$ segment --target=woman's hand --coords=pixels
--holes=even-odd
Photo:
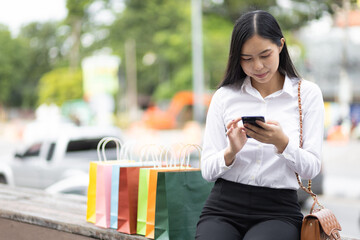
[[[224,156],[226,165],[228,166],[232,164],[235,158],[235,155],[242,149],[245,144],[247,140],[245,129],[245,128],[241,126],[241,127],[238,126],[238,122],[242,120],[239,118],[234,120],[227,125],[227,130],[226,134],[228,137],[229,141],[229,145],[225,152]]]
[[[285,149],[289,141],[289,139],[287,135],[283,132],[281,127],[279,123],[275,121],[267,121],[266,123],[257,120],[256,123],[263,128],[260,128],[250,124],[245,124],[244,126],[246,130],[245,130],[247,134],[248,135],[253,138],[260,142],[275,145],[279,153],[282,153]]]

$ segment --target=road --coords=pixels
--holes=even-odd
[[[320,202],[326,207],[332,210],[338,219],[343,229],[343,236],[360,238],[360,141],[351,141],[346,143],[337,143],[325,142],[323,148],[323,160],[324,182],[324,195],[320,197]],[[312,203],[310,198],[305,206],[304,213],[308,213]]]
[[[360,198],[360,141],[352,141],[345,144],[338,144],[325,142],[323,149],[323,164],[325,179],[324,189],[326,194],[330,195],[343,196],[354,198]]]

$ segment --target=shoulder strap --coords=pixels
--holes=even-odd
[[[298,84],[298,102],[299,116],[300,132],[299,143],[299,147],[302,148],[303,146],[303,124],[302,113],[301,94],[301,85],[302,81],[303,80],[299,79]],[[312,182],[310,178],[308,181],[308,185],[307,188],[303,185],[297,172],[296,174],[295,172],[299,186],[306,192],[312,196],[317,203],[316,194],[312,192],[311,187]]]

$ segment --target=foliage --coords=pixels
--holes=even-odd
[[[185,0],[174,1],[166,0],[157,0],[151,1],[133,0],[131,1],[126,1],[127,7],[110,28],[110,45],[118,55],[125,59],[125,42],[129,39],[135,40],[136,46],[138,89],[140,93],[147,95],[152,95],[156,87],[174,79],[176,73],[191,61],[191,43],[190,6],[189,1]],[[147,64],[144,57],[150,54],[155,57],[155,61]],[[123,66],[122,71],[125,71]]]
[[[82,73],[80,69],[74,72],[70,70],[66,67],[67,68],[61,68],[55,69],[47,73],[40,79],[39,86],[39,96],[38,105],[44,104],[54,103],[60,106],[65,102],[69,100],[81,99],[83,95],[82,86]]]
[[[94,1],[92,0],[68,0],[66,1],[66,5],[68,12],[68,19],[75,18],[79,18],[81,19],[85,17],[86,15],[86,11],[83,11]]]
[[[47,22],[43,23],[33,22],[22,28],[18,38],[20,40],[26,44],[28,50],[27,63],[28,67],[24,69],[25,73],[21,85],[24,86],[17,89],[21,92],[22,103],[20,105],[28,107],[34,106],[37,101],[37,88],[39,80],[43,74],[49,71],[58,65],[65,64],[68,62],[62,52],[62,44],[64,41],[64,36],[60,34],[59,24],[55,22]]]
[[[26,71],[29,66],[29,50],[24,42],[18,39],[12,39],[10,32],[5,27],[1,26],[0,29],[0,104],[11,105],[18,105],[18,106],[22,104],[22,96],[23,90],[26,91],[26,86],[23,85],[23,80],[26,75]]]
[[[204,57],[204,66],[206,86],[209,89],[214,89],[219,83],[222,79],[225,71],[229,51],[230,41],[233,25],[229,20],[223,18],[218,15],[212,14],[206,14],[203,19],[203,27]]]
[[[66,6],[68,10],[68,16],[67,14],[66,22],[70,25],[71,33],[69,37],[71,44],[69,54],[69,60],[70,68],[75,70],[79,67],[80,63],[81,39],[83,24],[84,22],[88,21],[88,14],[87,9],[94,0],[66,0]]]
[[[191,49],[191,16],[190,1],[186,0],[177,1],[165,0],[146,1],[136,0],[127,0],[125,11],[119,15],[116,22],[111,26],[109,39],[111,48],[125,60],[124,47],[126,40],[130,38],[136,41],[137,70],[139,85],[138,89],[141,94],[153,96],[157,100],[168,98],[178,91],[192,88]],[[294,11],[283,12],[276,4],[276,0],[267,1],[255,0],[248,1],[230,0],[225,0],[220,4],[210,0],[203,0],[203,31],[205,84],[208,90],[216,87],[223,77],[228,55],[228,51],[232,28],[235,21],[243,12],[253,9],[262,9],[267,10],[278,16],[284,29],[295,29],[304,24],[308,19],[303,17],[310,12]],[[156,61],[150,65],[146,65],[142,62],[147,52],[156,55]],[[325,3],[318,9],[327,9]],[[320,10],[314,14],[318,17]],[[121,71],[125,71],[124,65]],[[301,2],[303,4],[313,4]]]
[[[0,26],[0,104],[11,106],[34,107],[37,103],[37,88],[42,90],[41,97],[38,102],[43,102],[52,99],[58,103],[74,95],[78,96],[82,86],[78,84],[77,94],[73,93],[66,97],[67,86],[49,80],[48,84],[52,83],[59,87],[66,87],[57,94],[46,94],[43,81],[38,88],[40,78],[46,73],[54,73],[53,69],[70,66],[74,69],[78,69],[83,58],[104,50],[121,57],[122,61],[119,71],[119,76],[126,76],[125,71],[126,62],[125,49],[125,43],[130,40],[134,40],[136,44],[136,65],[139,95],[153,96],[157,100],[168,98],[178,91],[192,88],[191,27],[191,0],[123,0],[124,10],[120,12],[113,9],[112,4],[116,1],[106,0],[66,0],[68,15],[62,22],[31,23],[23,27],[18,37],[13,38],[5,26]],[[233,25],[241,13],[253,9],[261,9],[270,11],[279,21],[286,35],[288,45],[294,44],[301,49],[301,45],[292,35],[294,31],[311,20],[319,18],[326,12],[333,14],[343,4],[343,0],[330,0],[308,1],[297,0],[281,1],[271,0],[267,1],[257,0],[202,0],[203,6],[203,36],[205,89],[214,89],[222,79],[226,65],[230,38]],[[114,21],[110,23],[100,23],[96,21],[96,14],[105,10],[114,17]],[[278,6],[279,2],[288,2],[289,6]],[[55,86],[49,86],[49,92],[54,91]],[[123,89],[127,86],[123,81]],[[350,1],[356,4],[356,0]]]
[[[223,0],[223,4],[219,4],[212,0],[204,0],[204,10],[205,14],[208,13],[212,13],[222,17],[229,20],[234,23],[239,17],[242,13],[252,10],[262,9],[263,10],[267,10],[273,6],[277,6],[276,0],[269,0],[265,1],[261,0]]]

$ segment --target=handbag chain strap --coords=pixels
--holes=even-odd
[[[302,80],[300,79],[298,83],[298,105],[299,113],[300,131],[300,138],[299,147],[302,148],[303,146],[303,123],[302,112],[301,95],[300,93]],[[313,190],[311,188],[312,182],[310,178],[308,181],[308,186],[306,187],[303,185],[298,174],[298,173],[295,172],[299,186],[306,192],[310,195],[311,195],[314,200],[314,204],[317,203],[321,208],[325,208],[318,202],[317,197],[317,195],[311,191]]]

